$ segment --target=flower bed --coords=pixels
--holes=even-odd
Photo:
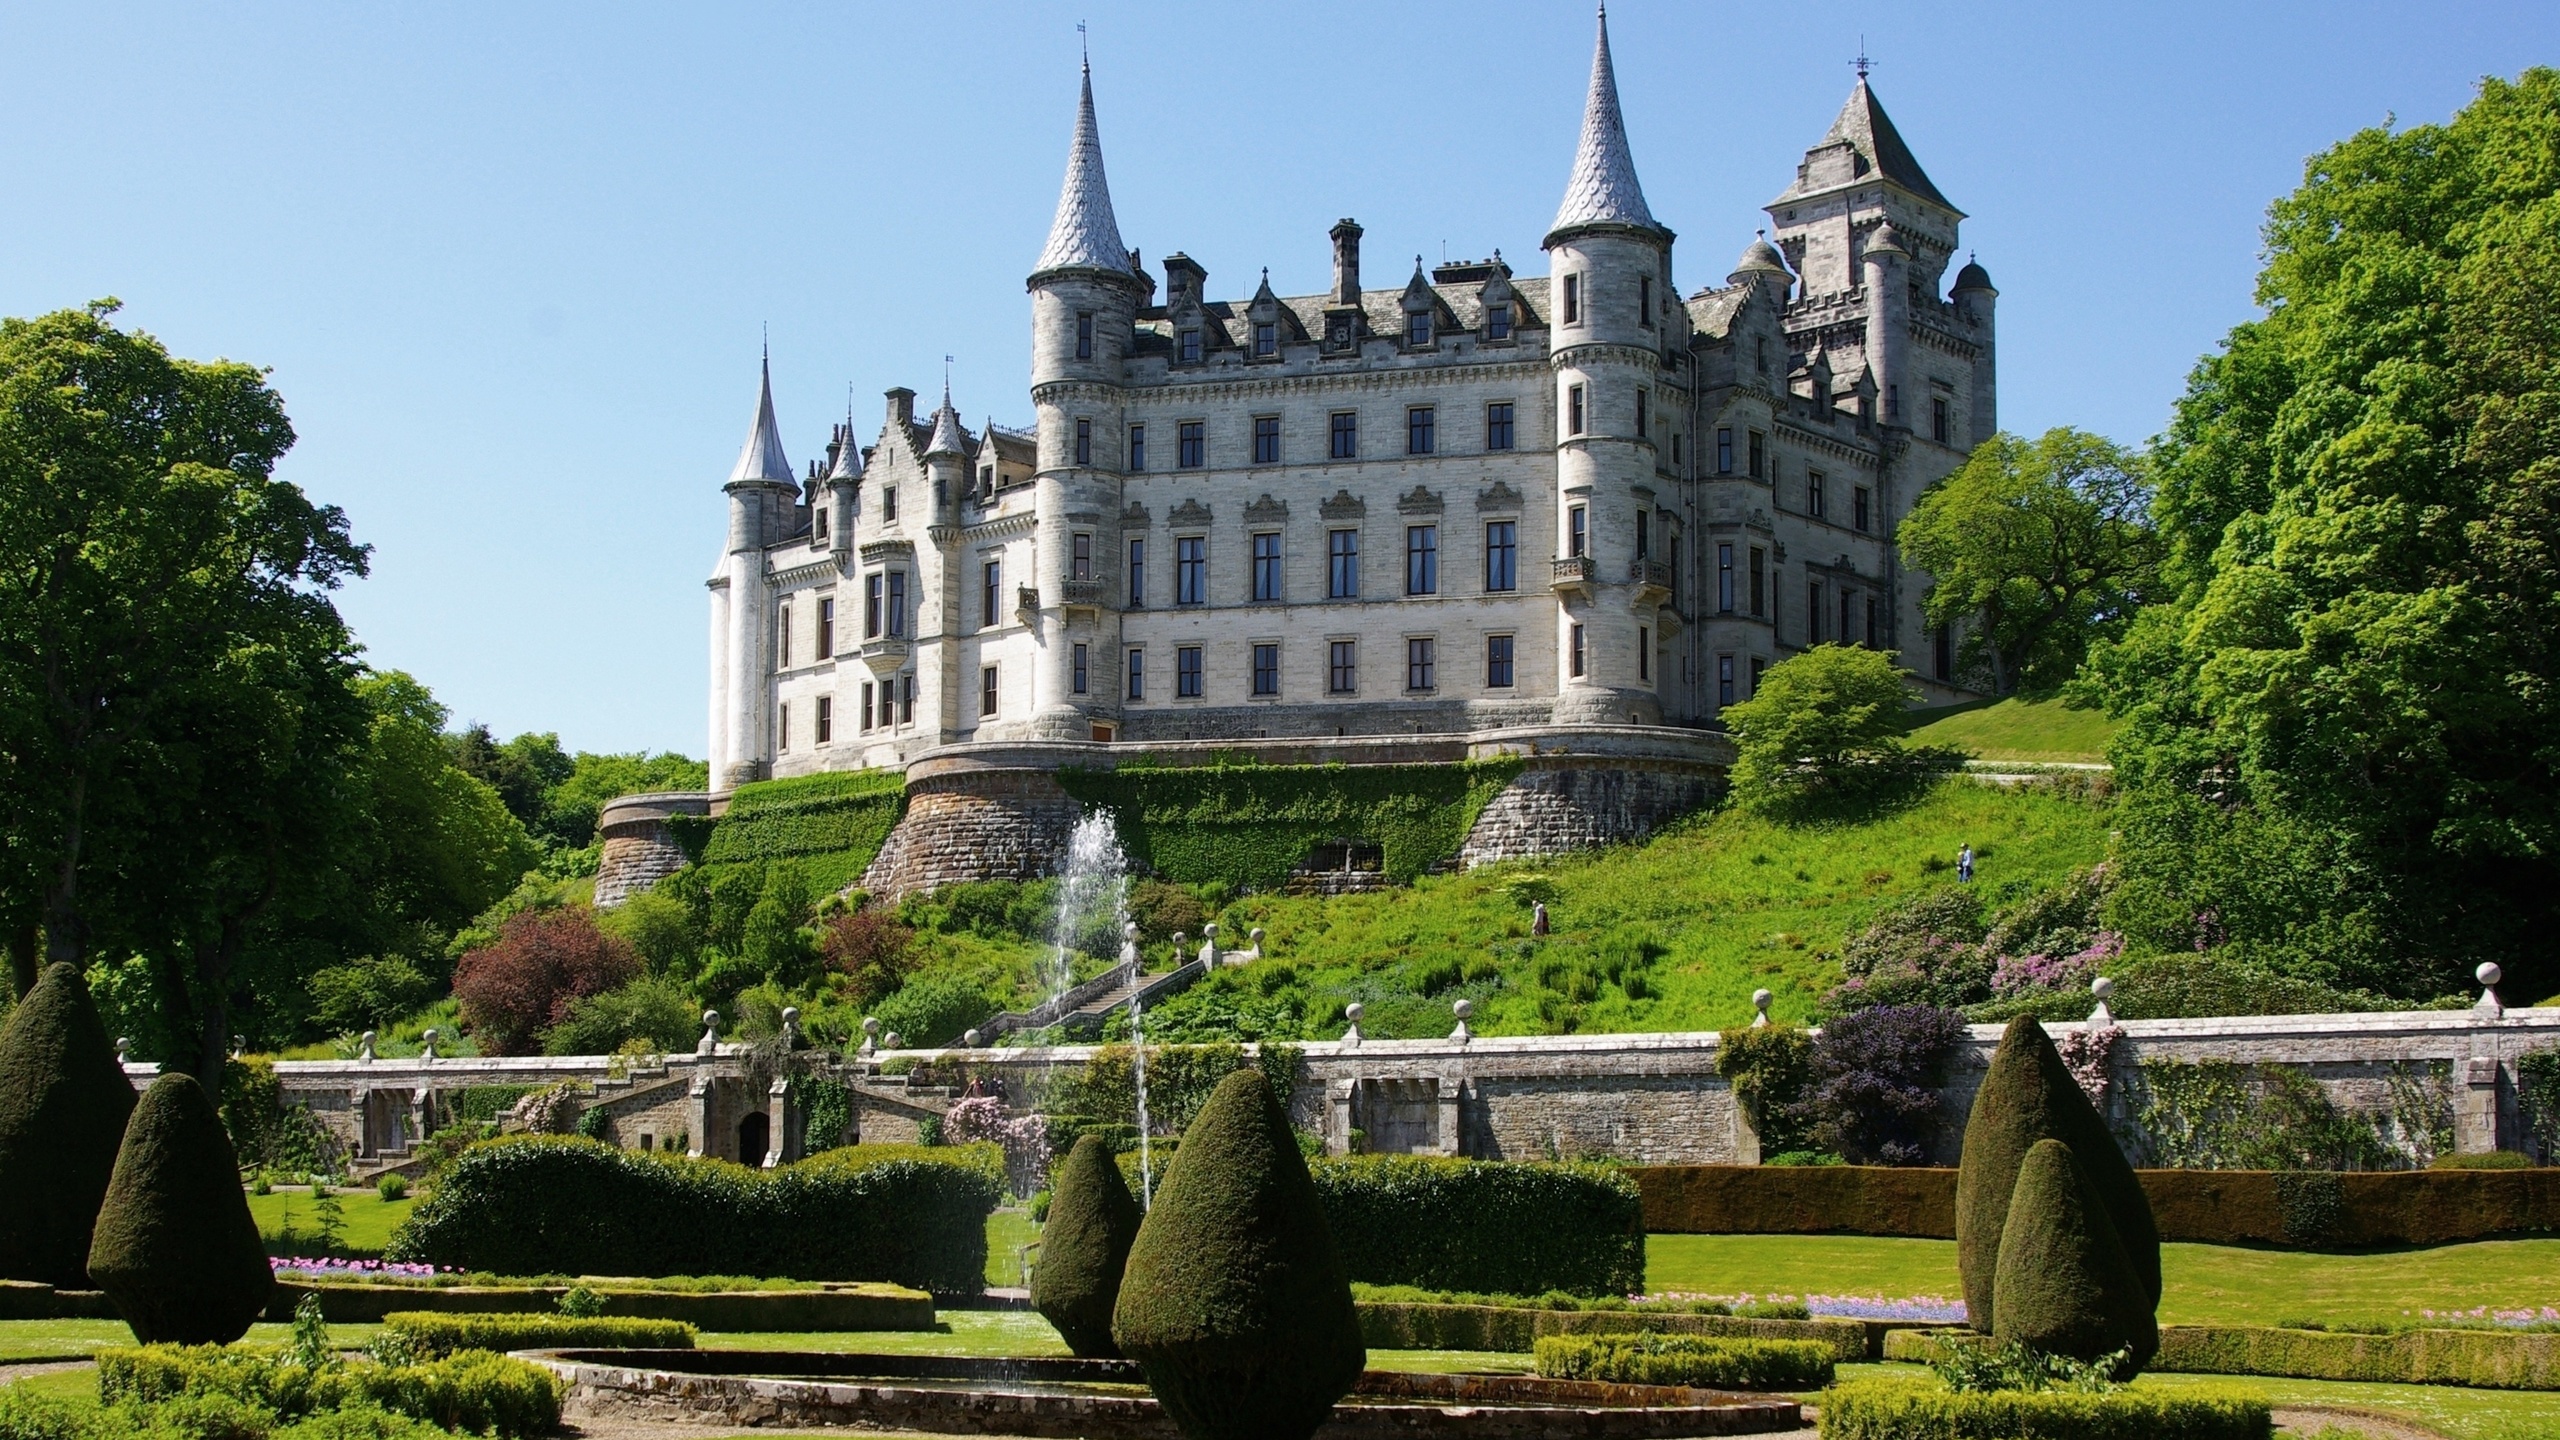
[[[2146,1368],[2163,1373],[2242,1375],[2372,1383],[2441,1384],[2493,1389],[2560,1390],[2560,1333],[2499,1328],[2400,1329],[2378,1334],[2280,1327],[2171,1325],[2160,1327],[2160,1348]],[[1946,1347],[1928,1331],[1902,1331],[1887,1338],[1883,1358],[1929,1364],[1943,1357]]]
[[[929,1330],[936,1324],[936,1306],[930,1293],[888,1284],[843,1284],[812,1288],[712,1291],[623,1288],[603,1283],[589,1286],[607,1298],[612,1317],[683,1322],[708,1330],[821,1332]],[[374,1323],[397,1311],[443,1314],[552,1314],[567,1284],[433,1287],[353,1284],[298,1284],[280,1280],[267,1313],[271,1320],[289,1319],[303,1296],[318,1296],[324,1317],[332,1323]]]

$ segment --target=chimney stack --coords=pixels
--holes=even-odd
[[[1333,242],[1334,304],[1341,306],[1357,305],[1360,299],[1359,264],[1359,241],[1363,231],[1356,221],[1347,217],[1338,221],[1329,233]]]

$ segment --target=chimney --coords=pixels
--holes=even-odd
[[[1360,297],[1359,266],[1359,241],[1363,231],[1356,221],[1347,217],[1338,221],[1329,233],[1333,243],[1334,303],[1340,306],[1357,305]]]
[[[915,391],[905,387],[893,387],[885,392],[887,403],[887,419],[892,424],[912,423],[914,414]]]

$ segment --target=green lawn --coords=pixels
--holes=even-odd
[[[338,1197],[344,1210],[345,1230],[341,1249],[350,1254],[371,1256],[380,1254],[394,1229],[409,1216],[416,1203],[415,1192],[400,1201],[384,1201],[375,1190],[343,1190]],[[309,1236],[315,1226],[314,1197],[310,1189],[279,1187],[266,1196],[249,1195],[250,1209],[263,1237],[272,1243],[288,1221],[299,1234]]]
[[[2101,710],[2069,707],[2059,700],[2010,699],[1912,711],[1909,739],[1914,743],[1957,747],[1980,759],[2031,762],[2101,762],[2118,725]]]
[[[23,1362],[32,1359],[86,1355],[102,1349],[134,1345],[134,1337],[123,1321],[107,1320],[0,1320],[0,1364]],[[330,1326],[333,1341],[344,1349],[366,1344],[381,1328],[376,1325],[346,1324]],[[262,1323],[253,1326],[247,1340],[259,1343],[282,1343],[290,1339],[290,1325]]]
[[[1038,1241],[1041,1228],[1031,1220],[1029,1209],[1007,1207],[991,1213],[987,1225],[988,1247],[986,1278],[987,1285],[999,1287],[1018,1287],[1027,1284],[1018,1248]]]
[[[2560,1239],[2488,1241],[2415,1250],[2339,1255],[2175,1243],[2163,1245],[2164,1298],[2159,1317],[2166,1323],[2272,1324],[2305,1317],[2334,1321],[2397,1318],[2407,1311],[2560,1304]],[[1724,1294],[1960,1295],[1951,1241],[1838,1236],[1716,1236],[1656,1234],[1648,1237],[1648,1285],[1651,1290]]]

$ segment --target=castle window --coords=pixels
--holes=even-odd
[[[1640,507],[1634,512],[1634,557],[1640,561],[1651,557],[1649,511]]]
[[[1717,611],[1729,615],[1735,611],[1736,587],[1734,546],[1730,543],[1718,543],[1717,548]]]
[[[1942,397],[1932,397],[1931,404],[1932,437],[1939,444],[1948,444],[1951,440],[1951,421],[1948,401]]]
[[[1837,634],[1839,641],[1844,644],[1856,643],[1857,637],[1854,630],[1854,592],[1844,586],[1839,591],[1839,622]]]
[[[990,665],[982,668],[981,676],[980,717],[994,717],[998,712],[998,667]]]
[[[1512,314],[1510,304],[1498,303],[1486,307],[1486,334],[1488,339],[1497,341],[1509,339],[1511,334]]]
[[[1089,693],[1089,645],[1079,642],[1071,646],[1072,692],[1081,695]]]
[[[1145,697],[1145,653],[1143,649],[1132,647],[1126,652],[1126,699],[1130,701],[1143,701]]]
[[[1261,697],[1276,697],[1280,692],[1279,667],[1279,645],[1275,643],[1257,643],[1252,648],[1252,665],[1251,678],[1252,694]]]
[[[1899,407],[1898,383],[1886,386],[1886,414],[1889,419],[1899,419],[1901,414]]]
[[[1330,416],[1330,457],[1334,459],[1348,459],[1357,457],[1357,417],[1355,412],[1337,412]]]
[[[790,748],[790,708],[787,701],[779,704],[777,708],[777,746],[780,751],[788,752]]]
[[[1649,438],[1649,392],[1640,388],[1635,393],[1635,433],[1638,438]]]
[[[1094,352],[1095,316],[1090,312],[1081,312],[1077,315],[1076,336],[1076,358],[1082,360],[1093,359]]]
[[[1329,531],[1328,542],[1329,576],[1328,597],[1332,599],[1357,599],[1359,591],[1358,579],[1359,533],[1354,528]]]
[[[1074,444],[1074,463],[1080,466],[1089,466],[1092,462],[1092,422],[1088,419],[1080,418],[1075,421]]]
[[[1588,530],[1587,507],[1577,505],[1570,508],[1568,514],[1568,558],[1578,558],[1588,554]]]
[[[1764,433],[1754,430],[1747,433],[1747,460],[1749,476],[1754,479],[1763,479],[1766,468],[1766,439]]]
[[[1854,527],[1862,532],[1870,528],[1870,490],[1862,486],[1853,489]]]
[[[1676,471],[1682,462],[1682,437],[1675,431],[1671,437],[1671,454],[1672,464]]]
[[[1406,341],[1410,348],[1421,348],[1430,346],[1433,341],[1432,319],[1428,311],[1419,310],[1408,313]]]
[[[1486,527],[1485,556],[1485,589],[1489,592],[1507,592],[1517,589],[1517,522],[1511,521],[1488,522]]]
[[[1434,452],[1436,435],[1436,411],[1432,406],[1408,408],[1408,454],[1429,454]]]
[[[1275,416],[1264,416],[1253,419],[1253,462],[1257,464],[1279,463],[1281,439],[1279,418]]]
[[[902,684],[903,693],[901,723],[910,723],[914,722],[916,679],[913,673],[908,673],[903,677]],[[887,702],[885,686],[883,696],[883,707],[885,712]]]
[[[997,627],[1001,621],[1000,596],[1001,574],[1001,560],[991,558],[982,564],[982,628]]]
[[[897,504],[898,488],[894,485],[887,485],[882,488],[882,512],[881,517],[884,523],[894,523],[897,519]]]
[[[1515,684],[1514,637],[1506,634],[1487,636],[1487,659],[1486,684],[1488,688],[1510,688]]]
[[[1253,327],[1254,354],[1258,357],[1269,357],[1276,354],[1276,324],[1271,322],[1257,322]]]
[[[1585,387],[1579,383],[1568,387],[1568,417],[1567,434],[1578,435],[1584,433],[1586,416]]]
[[[1736,703],[1736,672],[1735,657],[1728,654],[1717,656],[1717,698],[1719,706],[1729,706]]]
[[[816,643],[817,657],[822,660],[832,658],[834,651],[835,601],[832,597],[819,599]]]
[[[1754,656],[1749,661],[1749,682],[1751,695],[1756,695],[1766,664],[1764,657]]]
[[[1127,463],[1129,471],[1134,473],[1146,471],[1146,427],[1142,424],[1134,424],[1129,427],[1128,438]]]
[[[830,519],[829,506],[821,505],[813,508],[813,540],[822,540],[828,539]]]
[[[860,706],[859,717],[861,730],[867,731],[874,727],[874,686],[867,682],[860,686]],[[887,719],[888,701],[888,690],[886,686],[881,686],[882,718]]]
[[[1205,464],[1205,421],[1180,422],[1177,429],[1177,467],[1184,469],[1202,468]]]
[[[1649,626],[1639,626],[1636,656],[1638,664],[1638,677],[1641,682],[1651,680],[1650,665],[1652,654],[1651,631]]]
[[[1075,532],[1071,538],[1070,578],[1077,581],[1091,581],[1093,577],[1093,536],[1088,532]]]
[[[1147,609],[1147,541],[1144,535],[1131,535],[1129,539],[1129,609],[1142,610]]]
[[[1355,693],[1357,689],[1357,647],[1355,641],[1332,641],[1329,646],[1329,692],[1339,694]]]
[[[1765,616],[1766,572],[1766,550],[1755,545],[1749,551],[1749,588],[1750,612],[1755,616]]]
[[[1419,525],[1407,527],[1407,595],[1433,595],[1437,589],[1437,525]]]
[[[1178,537],[1176,541],[1177,581],[1176,604],[1181,605],[1200,605],[1205,603],[1205,536]]]
[[[883,576],[876,572],[866,578],[864,621],[864,634],[866,638],[878,638],[882,632],[884,610],[883,603]]]
[[[1716,474],[1727,475],[1734,473],[1734,452],[1733,433],[1730,427],[1719,427],[1716,432]]]
[[[1412,637],[1407,639],[1407,659],[1408,669],[1406,690],[1418,692],[1430,691],[1436,688],[1436,641],[1428,637]]]
[[[1824,612],[1824,596],[1822,583],[1818,580],[1809,580],[1807,591],[1806,644],[1810,646],[1820,644],[1823,638],[1822,627]]]
[[[1874,648],[1878,642],[1877,606],[1874,598],[1870,596],[1864,599],[1864,643],[1870,648]]]
[[[824,745],[830,743],[832,738],[832,697],[821,696],[816,699],[815,728],[815,739],[817,744]]]
[[[1203,652],[1200,646],[1177,647],[1177,683],[1176,698],[1202,698],[1204,693]]]
[[[1639,313],[1640,325],[1644,328],[1653,328],[1654,324],[1652,299],[1653,287],[1652,276],[1639,276]]]
[[[1569,674],[1575,678],[1582,678],[1586,672],[1586,651],[1585,628],[1580,622],[1569,625]]]
[[[1562,323],[1569,326],[1579,324],[1581,320],[1582,278],[1579,274],[1569,274],[1563,277]]]
[[[907,574],[902,571],[886,572],[887,586],[887,634],[892,637],[904,637],[907,633]]]
[[[1515,447],[1514,424],[1514,407],[1512,402],[1492,402],[1486,406],[1486,450],[1491,451],[1509,451]]]
[[[778,669],[787,670],[792,666],[792,619],[791,606],[786,602],[779,608],[778,633]]]
[[[1195,328],[1186,328],[1179,332],[1179,355],[1182,363],[1198,363],[1201,358],[1201,332]]]
[[[1262,602],[1279,601],[1283,594],[1283,571],[1282,538],[1278,532],[1261,532],[1252,536],[1252,573],[1253,599]]]
[[[1952,679],[1952,644],[1951,627],[1944,625],[1935,627],[1932,636],[1935,677],[1943,681]]]
[[[1808,513],[1815,518],[1823,518],[1826,512],[1825,489],[1825,478],[1822,472],[1810,471],[1807,477],[1807,499]]]

